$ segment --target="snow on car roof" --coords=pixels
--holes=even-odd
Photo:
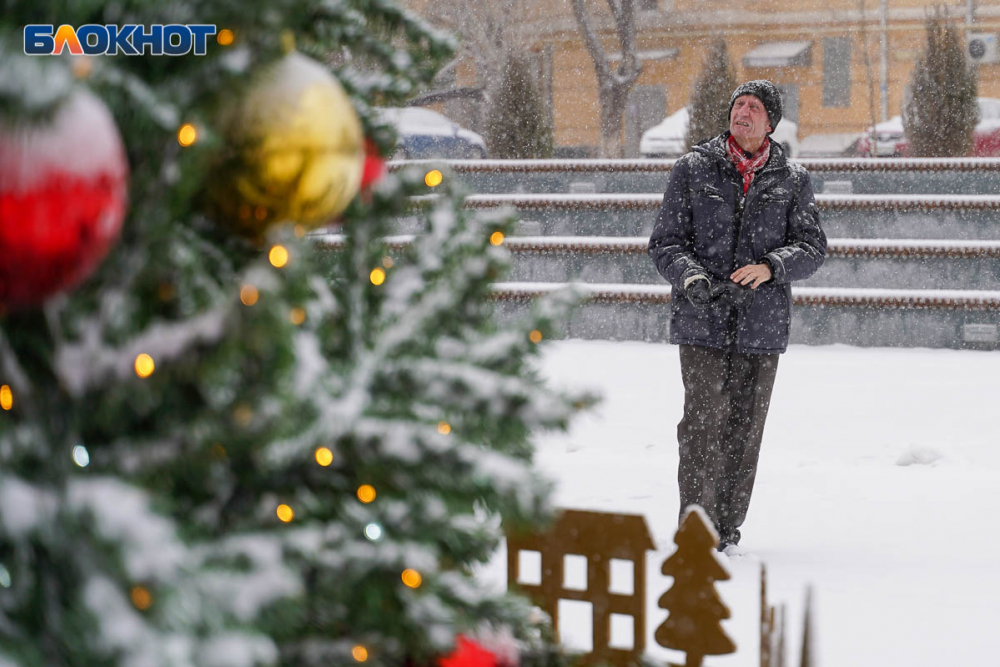
[[[401,108],[375,108],[374,112],[384,122],[391,124],[402,134],[445,135],[453,135],[458,128],[457,124],[439,113],[423,107],[405,107]]]

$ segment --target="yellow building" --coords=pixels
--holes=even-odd
[[[798,122],[800,141],[812,135],[859,134],[873,117],[878,121],[899,114],[915,63],[925,43],[924,19],[939,0],[636,0],[636,43],[644,69],[633,89],[622,122],[626,155],[637,156],[639,137],[644,130],[685,105],[715,37],[723,36],[739,79],[767,78],[779,85],[785,101],[785,116]],[[592,155],[599,142],[599,112],[596,74],[573,14],[570,0],[532,0],[515,20],[520,24],[526,49],[532,53],[553,118],[557,151],[560,155]],[[1000,98],[1000,0],[952,0],[943,7],[967,40],[975,40],[970,57],[979,70],[979,96]],[[590,16],[609,56],[621,52],[607,0],[586,0]],[[458,74],[469,84],[475,78],[474,66],[466,64]],[[405,3],[420,13],[426,10],[428,0],[411,0]],[[486,0],[469,0],[470,11]]]

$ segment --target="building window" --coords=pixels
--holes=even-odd
[[[823,105],[827,107],[850,107],[851,61],[851,37],[823,38]]]

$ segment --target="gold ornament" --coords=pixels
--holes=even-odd
[[[333,218],[344,210],[359,190],[364,158],[362,125],[349,99],[335,78],[321,64],[293,51],[265,69],[239,101],[223,111],[221,126],[229,151],[216,170],[210,193],[217,215],[249,236],[259,237],[264,230],[276,223],[291,222],[310,227],[331,223]]]

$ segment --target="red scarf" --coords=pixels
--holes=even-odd
[[[734,137],[730,135],[726,143],[726,151],[743,178],[743,193],[746,194],[757,171],[765,165],[769,157],[770,141],[766,136],[760,149],[752,157],[747,158]]]

